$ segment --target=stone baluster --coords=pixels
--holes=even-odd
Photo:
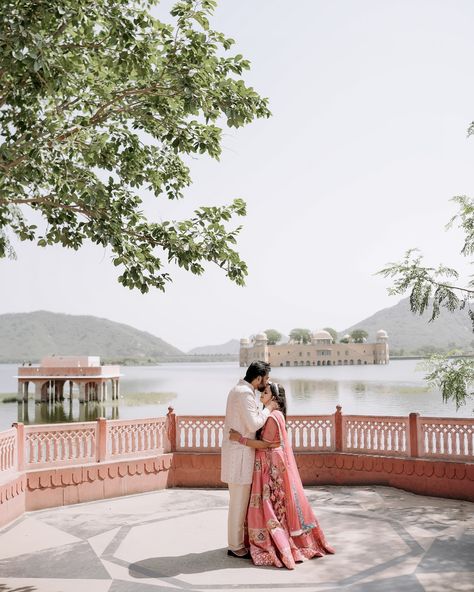
[[[343,448],[343,439],[347,436],[343,434],[342,417],[342,407],[339,405],[336,406],[336,411],[334,415],[334,441],[333,445],[336,452],[342,452]]]
[[[25,450],[25,441],[24,424],[18,422],[12,424],[15,429],[16,427],[16,438],[17,452],[16,467],[17,471],[24,471],[25,460],[24,456]]]
[[[106,460],[107,454],[107,445],[108,429],[107,420],[104,418],[98,418],[97,423],[96,454],[97,462],[100,462]]]
[[[168,407],[167,420],[167,433],[169,444],[169,451],[165,447],[165,452],[175,452],[177,448],[177,419],[172,406]]]

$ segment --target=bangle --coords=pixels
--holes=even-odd
[[[245,446],[247,443],[247,438],[243,437],[242,435],[239,439],[239,443]]]

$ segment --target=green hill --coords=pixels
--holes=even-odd
[[[434,351],[448,351],[456,348],[471,352],[474,348],[474,334],[466,311],[458,311],[451,313],[443,309],[439,317],[434,322],[429,322],[430,314],[426,313],[422,316],[416,315],[411,312],[409,306],[409,299],[405,298],[396,305],[382,310],[350,327],[340,333],[341,336],[355,329],[365,329],[369,334],[368,341],[374,341],[376,330],[383,329],[388,332],[390,349],[392,353],[415,354],[422,354]]]
[[[183,352],[150,333],[138,330],[127,325],[92,316],[81,316],[61,314],[43,311],[28,313],[0,314],[0,362],[19,362],[26,361],[37,362],[46,355],[100,355],[103,362],[140,363],[163,361],[170,357],[182,356]]]

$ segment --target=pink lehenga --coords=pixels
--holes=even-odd
[[[268,442],[280,442],[280,447],[271,449],[257,449],[256,453],[251,493],[247,516],[248,536],[251,556],[255,565],[271,565],[295,569],[295,563],[335,552],[327,542],[311,507],[304,493],[301,480],[286,430],[284,415],[279,411],[273,411],[267,420],[262,432],[262,439]]]

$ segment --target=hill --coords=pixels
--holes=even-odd
[[[190,355],[212,355],[210,356],[219,355],[239,355],[240,341],[236,339],[232,339],[227,342],[220,345],[216,345],[202,346],[194,348],[187,353]]]
[[[434,322],[429,322],[430,314],[426,313],[422,316],[416,315],[411,312],[409,305],[409,299],[405,298],[396,305],[382,310],[346,329],[340,333],[341,336],[355,329],[365,329],[369,334],[368,341],[374,341],[377,329],[385,329],[389,336],[389,344],[392,353],[415,354],[421,354],[436,350],[445,351],[457,348],[467,351],[472,351],[474,344],[474,335],[466,311],[458,311],[451,313],[443,309],[439,317]]]
[[[127,325],[92,316],[81,316],[61,314],[43,311],[28,313],[16,313],[0,315],[0,362],[18,362],[27,361],[38,362],[44,355],[100,355],[103,361],[113,361],[121,363],[141,363],[163,361],[170,357],[182,356],[183,352],[150,333],[138,330]]]

